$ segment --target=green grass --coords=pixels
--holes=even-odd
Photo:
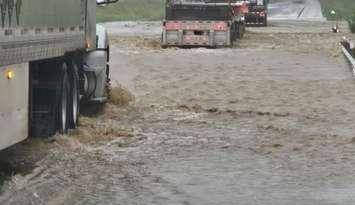
[[[349,20],[348,20],[350,28],[353,33],[355,33],[355,15]]]
[[[354,31],[355,33],[355,0],[320,0],[321,3],[324,16],[326,16],[328,20],[347,20],[353,33]],[[336,15],[331,15],[330,13],[333,9],[336,13]]]
[[[159,20],[163,20],[164,12],[165,0],[121,0],[115,4],[111,4],[104,7],[99,7],[97,13],[97,17],[99,22],[112,21],[125,21],[144,20],[148,21]]]
[[[349,19],[355,14],[355,0],[320,0],[322,6],[323,14],[330,20],[334,20],[334,17],[329,13],[333,10],[335,11],[337,15],[336,15],[338,19],[348,20]]]
[[[120,0],[118,3],[98,8],[97,17],[99,22],[112,21],[126,21],[143,20],[147,21],[162,20],[164,15],[164,4],[165,0]],[[345,20],[349,21],[350,25],[355,33],[355,0],[318,0],[321,2],[323,13],[329,20]],[[336,16],[333,16],[329,13],[333,10],[336,11]],[[285,1],[283,0],[269,0],[272,2]]]

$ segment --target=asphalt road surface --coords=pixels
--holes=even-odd
[[[281,20],[279,19],[306,20],[319,21],[323,21],[327,20],[323,17],[321,10],[321,6],[318,0],[291,0],[287,1],[283,1],[275,3],[269,5],[269,15],[270,19],[277,20],[275,19]]]

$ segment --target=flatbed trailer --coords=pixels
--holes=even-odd
[[[245,31],[245,26],[244,15],[247,11],[247,4],[243,1],[211,0],[168,0],[166,3],[166,17],[163,22],[162,45],[163,47],[170,46],[204,46],[208,47],[227,46],[231,46],[236,39],[242,37]]]
[[[109,66],[109,46],[106,32],[103,27],[96,25],[96,5],[118,2],[114,0],[33,0],[29,1],[19,0],[0,1],[1,12],[0,19],[0,126],[1,133],[0,138],[0,150],[8,147],[23,140],[29,136],[49,136],[58,131],[65,133],[68,129],[77,127],[80,104],[80,100],[103,102],[107,97]]]

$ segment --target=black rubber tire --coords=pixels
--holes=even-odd
[[[266,27],[268,26],[268,16],[266,15],[264,19],[263,26]]]
[[[79,121],[80,105],[80,90],[79,81],[78,66],[74,63],[72,63],[71,66],[69,73],[70,87],[69,97],[68,116],[68,127],[71,129],[75,129],[77,126]]]
[[[60,87],[59,98],[58,114],[57,117],[58,131],[62,134],[67,134],[69,125],[68,120],[68,112],[70,87],[69,79],[68,74],[67,67],[66,63],[62,63],[62,70]]]

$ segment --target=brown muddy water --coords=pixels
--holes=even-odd
[[[343,34],[324,33],[324,23],[315,24],[301,32],[305,25],[297,27],[298,23],[293,23],[299,32],[292,33],[288,26],[285,33],[275,32],[274,27],[261,32],[253,28],[234,48],[212,49],[201,48],[189,49],[172,48],[161,49],[156,45],[160,36],[143,37],[138,34],[128,37],[112,36],[112,83],[117,87],[114,91],[114,100],[99,109],[90,107],[80,120],[80,128],[66,136],[56,136],[50,140],[32,139],[1,152],[1,170],[3,181],[0,203],[5,205],[72,204],[76,205],[97,204],[195,204],[209,204],[318,205],[353,205],[355,185],[355,153],[354,124],[355,84],[348,64],[341,54],[338,44]]]

